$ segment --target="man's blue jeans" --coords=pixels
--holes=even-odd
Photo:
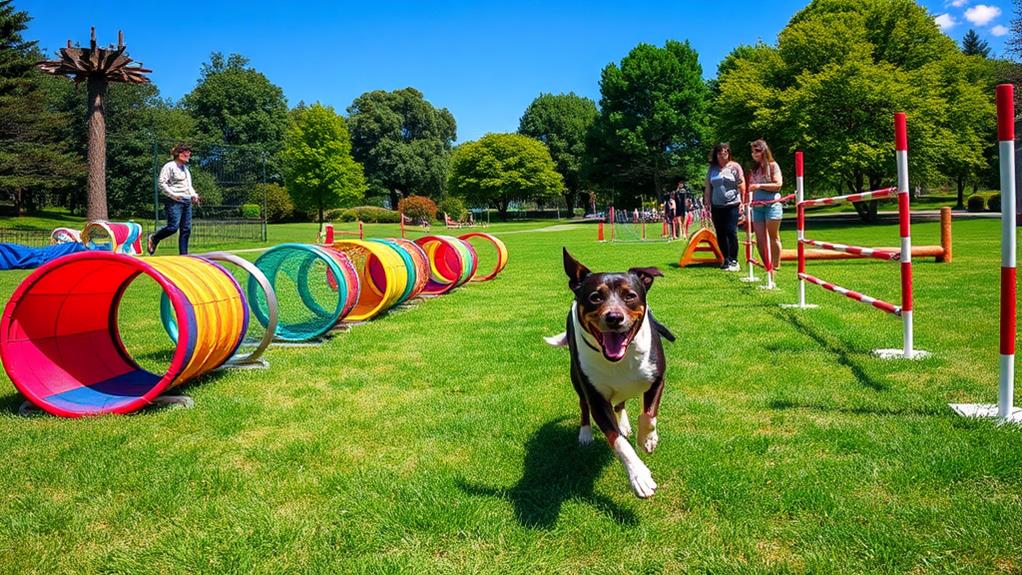
[[[188,245],[191,232],[191,228],[192,212],[193,206],[191,202],[182,202],[170,200],[166,200],[165,205],[167,217],[167,225],[156,232],[153,236],[153,243],[155,244],[179,231],[179,252],[182,256],[188,254]]]

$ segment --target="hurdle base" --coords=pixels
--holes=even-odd
[[[872,351],[871,353],[881,359],[904,359],[904,349],[877,349]],[[931,355],[930,352],[922,350],[912,350],[910,359],[914,360],[927,358]]]
[[[999,410],[998,405],[994,404],[949,404],[949,407],[957,414],[964,417],[981,418],[988,418],[999,419],[998,424],[1010,423],[1017,424],[1022,424],[1022,407],[1015,407],[1006,418],[1000,418],[998,414]]]
[[[152,400],[151,405],[157,407],[177,407],[189,409],[194,407],[194,401],[191,397],[183,395],[164,395],[156,397]]]
[[[322,345],[328,341],[324,338],[320,337],[306,341],[292,341],[275,339],[272,343],[273,346],[283,348],[302,348],[317,347]]]
[[[765,284],[763,285],[756,286],[760,289],[775,291],[781,289],[775,284]]]
[[[42,415],[46,413],[46,412],[26,399],[18,408],[18,415],[22,417],[28,417]]]
[[[750,277],[746,276],[746,277],[739,278],[739,281],[745,283],[749,283],[760,282],[762,278],[756,277]]]
[[[255,360],[231,361],[225,362],[219,369],[268,369],[270,365],[266,359],[260,358],[253,359]]]
[[[817,304],[805,304],[803,305],[795,303],[796,304],[779,304],[779,307],[787,309],[815,309],[819,307]]]

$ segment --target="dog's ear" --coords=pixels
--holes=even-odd
[[[573,258],[569,253],[566,248],[562,248],[563,252],[563,260],[565,272],[569,279],[568,285],[573,292],[576,291],[586,277],[591,273],[588,268]]]
[[[651,267],[647,268],[630,268],[628,272],[638,277],[647,291],[650,289],[653,283],[654,277],[663,277],[663,273],[656,267]]]

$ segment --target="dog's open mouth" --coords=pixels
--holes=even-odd
[[[634,337],[639,325],[637,321],[630,330],[626,332],[621,332],[601,331],[597,328],[592,329],[591,332],[600,345],[603,354],[606,359],[613,362],[620,361],[624,356],[629,345]]]

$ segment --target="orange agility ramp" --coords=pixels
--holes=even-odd
[[[724,257],[718,245],[717,239],[714,232],[706,227],[693,234],[679,262],[679,267],[685,267],[691,265],[713,264],[721,266],[724,262]],[[713,257],[696,257],[696,252],[710,252]]]

